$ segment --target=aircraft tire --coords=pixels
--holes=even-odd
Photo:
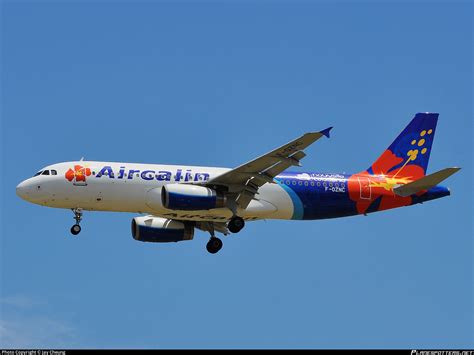
[[[235,216],[229,222],[227,227],[231,233],[237,233],[244,228],[245,224],[245,222],[241,217]]]
[[[214,237],[212,237],[209,241],[206,246],[206,248],[209,253],[214,254],[218,252],[222,247],[223,246],[223,242],[218,238]]]
[[[71,232],[71,234],[76,235],[80,233],[81,232],[81,228],[79,224],[76,224],[72,226],[70,230]]]

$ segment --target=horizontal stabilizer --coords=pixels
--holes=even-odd
[[[413,182],[403,185],[397,187],[393,190],[395,194],[400,196],[405,197],[409,196],[423,190],[428,190],[437,185],[461,169],[462,168],[455,167],[451,168],[446,168],[444,169],[429,175],[427,175]]]

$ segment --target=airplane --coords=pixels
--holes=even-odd
[[[301,166],[300,160],[306,156],[303,150],[322,137],[330,137],[331,127],[318,132],[310,132],[270,152],[233,169],[208,167],[89,161],[84,160],[59,163],[44,167],[33,176],[20,183],[16,188],[17,195],[27,201],[43,206],[73,210],[75,223],[71,228],[72,235],[80,234],[83,211],[103,211],[128,212],[143,214],[132,219],[131,226],[133,239],[144,242],[175,242],[193,239],[195,229],[207,232],[211,235],[205,249],[212,254],[217,253],[224,245],[215,232],[227,235],[240,232],[247,222],[264,219],[303,220],[312,220],[360,215],[422,203],[450,195],[450,189],[437,185],[458,171],[458,167],[448,168],[426,175],[427,168],[439,113],[417,113],[408,125],[374,163],[365,170],[355,174],[286,171],[293,166]]]

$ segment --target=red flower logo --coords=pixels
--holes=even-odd
[[[76,165],[75,164],[74,169],[70,169],[66,172],[65,176],[67,180],[71,182],[71,181],[75,180],[75,182],[85,182],[86,180],[86,176],[90,176],[91,172],[90,168],[86,168],[80,165]]]
[[[369,207],[376,199],[381,198],[377,210],[378,211],[409,205],[413,202],[411,196],[403,197],[399,196],[393,193],[393,189],[396,185],[403,184],[416,180],[424,176],[424,172],[423,168],[415,164],[407,165],[410,161],[415,159],[417,154],[411,151],[407,154],[408,158],[403,166],[393,170],[389,170],[403,162],[403,158],[398,157],[390,151],[386,150],[378,161],[372,165],[372,169],[375,175],[372,175],[365,171],[351,176],[348,182],[349,193],[350,199],[356,203],[357,210],[359,214],[366,212]],[[416,194],[421,195],[422,191]]]

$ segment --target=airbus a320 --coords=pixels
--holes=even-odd
[[[81,160],[54,164],[40,169],[34,176],[20,183],[16,188],[17,195],[27,201],[43,206],[73,210],[75,222],[70,231],[74,235],[80,234],[83,211],[100,211],[131,212],[143,215],[133,218],[131,225],[133,239],[144,242],[175,242],[193,239],[195,229],[210,233],[207,249],[209,253],[216,254],[224,245],[215,233],[227,234],[240,232],[247,222],[261,219],[312,220],[360,215],[395,208],[413,205],[450,195],[450,190],[438,184],[461,169],[456,167],[448,168],[426,175],[438,118],[438,113],[418,113],[388,148],[365,170],[354,174],[307,172],[291,172],[286,169],[295,166],[301,166],[300,161],[306,156],[304,149],[324,136],[329,138],[331,127],[318,132],[308,133],[266,154],[233,169],[191,166],[88,161]]]

